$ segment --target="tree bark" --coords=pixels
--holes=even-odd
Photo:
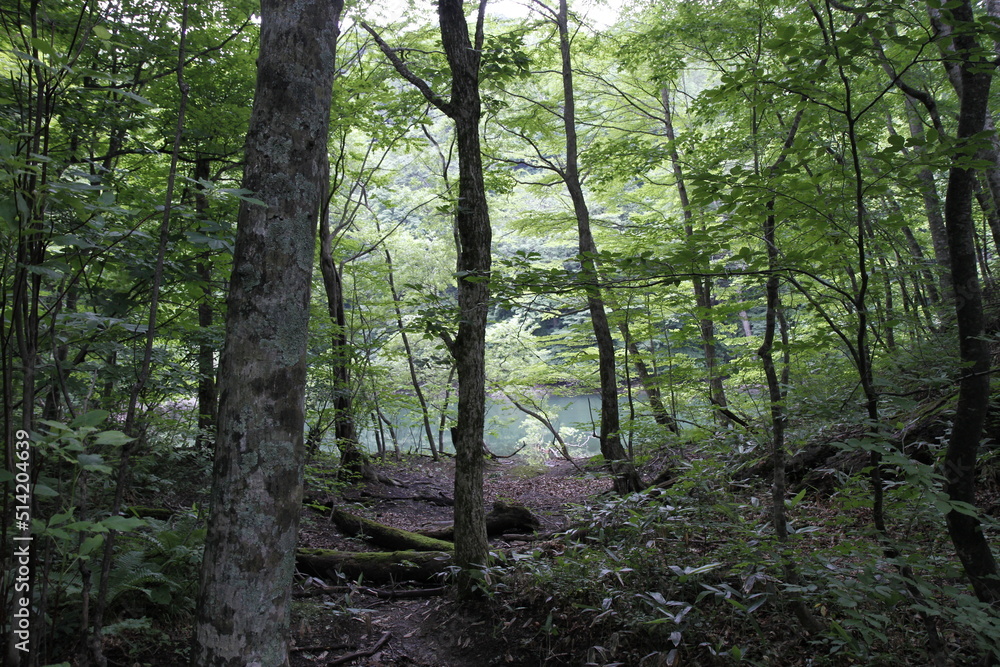
[[[257,87],[246,144],[246,162],[243,186],[265,205],[241,203],[228,306],[226,340],[220,368],[220,404],[210,512],[196,616],[192,664],[202,666],[287,665],[290,592],[302,490],[304,407],[309,301],[316,226],[328,171],[326,152],[340,0],[262,1]]]
[[[951,277],[947,270],[948,255],[947,236],[935,179],[933,172],[928,168],[919,170],[918,177],[921,184],[921,193],[932,241],[933,252],[938,269],[937,273],[939,286],[935,287],[932,283],[928,283],[928,288],[940,289],[941,294],[948,294],[952,291]],[[923,138],[922,127],[919,123],[919,119],[911,119],[911,136],[919,140]]]
[[[455,508],[455,562],[464,572],[487,563],[489,548],[486,532],[483,499],[483,475],[484,465],[482,441],[485,424],[485,336],[488,308],[492,234],[484,181],[479,129],[481,114],[479,75],[483,37],[482,26],[485,4],[480,6],[475,45],[471,42],[461,0],[440,0],[438,6],[442,41],[452,75],[450,101],[443,110],[455,123],[459,162],[459,189],[455,219],[459,246],[457,256],[459,326],[452,348],[458,380],[457,410],[458,416],[455,434],[456,463],[454,488]],[[472,582],[471,578],[459,581],[460,592],[465,593]]]
[[[928,1],[928,13],[932,25],[938,34],[943,64],[950,82],[960,101],[964,99],[966,81],[962,63],[967,56],[960,53],[961,47],[956,35],[955,14],[949,15]],[[990,109],[987,107],[984,112],[982,129],[992,132],[989,141],[980,142],[976,149],[977,158],[982,161],[981,171],[987,190],[979,201],[985,217],[989,219],[1000,207],[1000,138],[997,137]],[[995,19],[1000,17],[1000,5],[994,0],[984,3],[987,15]]]
[[[918,104],[924,106],[935,129],[943,135],[944,130],[936,100],[928,91],[920,89],[910,84],[896,69],[884,53],[882,45],[878,38],[873,35],[873,42],[882,59],[882,66],[890,81],[905,94],[904,102],[910,136],[918,142],[914,152],[923,153],[924,125],[917,109]],[[950,276],[947,270],[948,258],[947,239],[940,199],[937,190],[934,173],[928,166],[919,170],[917,177],[921,185],[921,195],[932,240],[932,245],[941,293],[947,294],[951,293]],[[932,282],[927,282],[927,288],[933,302],[938,302],[937,289]],[[895,25],[891,22],[885,25],[891,36],[896,37]],[[931,13],[933,21],[934,13],[932,9]]]
[[[616,493],[624,494],[640,490],[643,482],[621,443],[615,349],[604,303],[599,285],[599,273],[596,244],[591,230],[589,209],[586,202],[578,167],[578,140],[576,128],[575,101],[568,21],[567,0],[560,0],[556,20],[560,36],[560,43],[563,91],[563,115],[566,144],[566,162],[561,174],[571,198],[577,223],[581,269],[585,285],[588,307],[598,353],[601,405],[601,417],[599,437],[601,452],[611,468]]]
[[[987,342],[983,339],[984,323],[982,293],[976,267],[975,226],[971,204],[976,170],[968,165],[967,145],[971,137],[983,131],[992,76],[992,68],[972,59],[980,51],[973,27],[975,20],[969,0],[963,0],[952,11],[954,44],[959,60],[962,93],[957,136],[958,143],[949,176],[945,204],[945,215],[961,357],[965,371],[961,380],[953,427],[944,460],[945,490],[952,501],[975,505],[975,471],[978,449],[989,404],[989,381],[990,355]],[[992,604],[1000,603],[1000,587],[995,559],[977,517],[955,507],[946,516],[949,533],[961,562],[977,596],[981,601]]]
[[[461,596],[471,591],[470,569],[487,564],[489,552],[483,503],[483,453],[482,440],[485,423],[485,335],[488,310],[492,233],[484,180],[479,130],[482,108],[479,87],[479,74],[484,36],[485,0],[480,1],[474,44],[470,38],[462,0],[439,0],[438,11],[442,43],[451,73],[451,100],[444,100],[424,81],[413,74],[396,53],[369,27],[365,26],[396,70],[454,122],[459,163],[458,201],[455,213],[455,234],[457,249],[458,300],[459,318],[458,330],[450,349],[455,361],[458,381],[457,424],[453,432],[453,442],[456,452],[455,485],[455,562],[461,570],[458,586]]]

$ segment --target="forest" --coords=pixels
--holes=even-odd
[[[448,0],[375,3],[340,0],[1,0],[0,5],[0,355],[4,430],[2,546],[4,665],[55,665],[606,665],[1000,665],[1000,581],[993,544],[1000,533],[1000,401],[990,382],[1000,340],[1000,140],[992,114],[1000,95],[991,84],[1000,56],[1000,0]]]

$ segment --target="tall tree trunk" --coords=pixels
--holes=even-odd
[[[989,141],[979,142],[976,148],[976,156],[983,164],[980,168],[987,189],[982,198],[978,200],[987,219],[1000,208],[1000,137],[997,136],[990,109],[987,107],[984,112],[982,129],[991,132]],[[940,7],[928,1],[927,6],[932,25],[938,33],[942,56],[942,62],[952,85],[960,100],[964,98],[966,81],[962,63],[963,58],[955,31],[955,13],[949,20]],[[984,3],[986,14],[995,20],[1000,18],[1000,3],[990,0]],[[995,246],[995,250],[1000,250],[1000,246]]]
[[[599,269],[596,257],[597,251],[590,224],[590,213],[586,202],[578,167],[578,141],[576,128],[575,101],[568,21],[567,0],[560,0],[557,16],[561,52],[563,93],[563,115],[566,144],[566,161],[562,176],[572,201],[577,224],[581,266],[591,321],[598,351],[601,404],[601,421],[599,439],[602,454],[611,467],[616,492],[624,494],[642,489],[642,481],[622,445],[615,352],[613,340],[599,284]]]
[[[771,458],[773,469],[771,513],[775,532],[779,542],[783,543],[788,541],[787,521],[785,511],[786,482],[785,477],[786,456],[785,431],[787,420],[785,412],[785,389],[788,379],[788,349],[780,296],[780,257],[776,237],[776,219],[774,211],[775,202],[773,198],[767,202],[767,215],[764,222],[763,236],[767,251],[769,274],[766,284],[766,309],[765,326],[761,344],[757,352],[761,359],[767,384],[771,418]],[[792,608],[803,627],[809,632],[822,631],[822,626],[804,603],[796,597],[792,601]],[[773,176],[777,169],[785,159],[794,141],[803,114],[800,110],[793,120],[780,155],[768,170],[768,175]],[[780,322],[785,356],[780,379],[775,363],[773,352],[775,333]],[[793,586],[799,583],[798,571],[791,560],[783,557],[782,565],[787,582]]]
[[[203,338],[199,343],[197,356],[198,370],[198,425],[197,446],[207,451],[213,447],[218,411],[218,396],[216,384],[215,347],[208,340],[214,321],[214,310],[211,298],[211,288],[212,270],[210,261],[198,262],[197,269],[200,281],[206,285],[202,293],[202,299],[198,306],[198,322]]]
[[[322,212],[320,227],[320,264],[327,301],[327,307],[333,330],[331,343],[334,384],[334,438],[341,457],[338,477],[343,481],[375,478],[368,455],[361,449],[356,428],[350,374],[352,351],[347,335],[347,325],[343,292],[342,272],[332,256],[332,239],[327,213]]]
[[[930,168],[922,168],[918,173],[918,178],[921,185],[921,195],[932,241],[932,247],[937,268],[940,292],[947,295],[951,291],[950,276],[947,270],[948,256],[947,238],[940,199],[937,189],[935,176]],[[917,113],[912,98],[907,98],[906,105],[911,138],[917,140],[919,146],[923,141],[924,135],[922,123]],[[932,300],[936,302],[937,288],[930,283],[927,288],[935,290],[931,294]]]
[[[470,38],[462,0],[439,0],[438,10],[442,44],[451,70],[451,95],[448,101],[439,96],[426,82],[414,75],[396,53],[369,27],[363,24],[398,72],[421,91],[425,98],[453,120],[455,126],[459,165],[458,200],[455,215],[455,232],[457,255],[459,325],[456,337],[449,346],[455,361],[458,380],[457,424],[452,433],[456,452],[455,493],[455,561],[460,570],[458,585],[460,595],[470,593],[472,584],[471,569],[486,564],[489,553],[483,503],[483,435],[485,424],[485,337],[489,299],[492,233],[484,180],[479,130],[481,111],[479,76],[483,43],[486,0],[480,1],[474,43]]]
[[[978,448],[989,404],[990,376],[990,356],[987,342],[983,338],[984,322],[982,294],[976,268],[975,225],[971,203],[976,172],[967,163],[967,144],[972,136],[983,131],[993,70],[979,62],[979,48],[970,0],[962,0],[952,11],[955,49],[959,59],[962,92],[957,135],[958,145],[949,175],[945,204],[945,219],[948,235],[952,279],[954,290],[960,351],[964,372],[961,381],[953,428],[944,460],[945,489],[952,501],[975,505],[975,473]],[[995,559],[977,518],[964,509],[954,508],[946,516],[950,537],[978,598],[991,605],[1000,602],[1000,582]]]
[[[332,327],[332,338],[331,342],[334,385],[334,438],[341,457],[338,477],[343,481],[362,479],[370,480],[375,478],[368,456],[361,448],[356,429],[350,373],[352,352],[347,333],[348,329],[344,304],[342,272],[333,256],[333,238],[329,218],[329,207],[320,214],[319,234],[320,238],[320,267],[327,303],[327,309]]]
[[[452,350],[455,359],[458,381],[456,441],[455,506],[455,561],[465,574],[459,583],[461,592],[466,592],[474,581],[469,574],[471,568],[487,564],[489,547],[486,534],[483,501],[483,436],[485,425],[485,336],[488,310],[492,234],[484,181],[479,129],[481,110],[479,79],[485,8],[485,0],[481,1],[474,45],[470,39],[462,0],[438,0],[439,16],[442,41],[451,71],[451,99],[445,111],[455,123],[459,162],[459,192],[455,218],[459,244],[457,260],[459,324]]]
[[[449,370],[449,375],[444,387],[444,393],[439,416],[437,439],[438,448],[435,450],[432,444],[432,455],[435,461],[438,459],[438,451],[444,452],[444,436],[446,429],[448,418],[448,411],[455,374],[455,368],[453,364]]]
[[[715,413],[725,421],[724,412],[728,406],[723,380],[718,368],[712,309],[711,279],[697,277],[692,280],[698,314],[700,335],[709,385],[709,400],[719,410]],[[689,237],[693,235],[693,216],[681,165],[679,153],[676,148],[672,109],[668,90],[665,88],[661,90],[661,102],[663,110],[666,135],[669,144],[668,149],[685,225],[685,234]]]
[[[290,591],[302,490],[304,408],[309,302],[316,224],[326,185],[328,131],[340,0],[303,0],[297,3],[262,0],[257,87],[246,144],[246,162],[243,186],[265,205],[241,203],[228,307],[226,342],[220,366],[220,408],[209,521],[197,608],[192,664],[203,666],[287,665]]]
[[[630,356],[641,386],[650,404],[650,410],[656,423],[675,433],[680,432],[676,421],[663,403],[662,392],[654,372],[651,372],[638,346],[632,338],[630,328],[627,321],[621,321],[619,325],[619,330],[626,343],[626,347]]]
[[[386,248],[385,253],[388,275],[388,282],[395,312],[397,325],[403,345],[412,386],[420,408],[424,431],[434,462],[439,459],[438,450],[435,446],[435,440],[431,425],[429,407],[417,373],[416,365],[409,338],[404,327],[402,312],[400,305],[401,298],[395,284],[393,263],[390,251]]]
[[[917,287],[917,295],[921,306],[925,308],[930,303],[936,303],[940,301],[940,294],[934,282],[934,276],[927,268],[923,250],[910,227],[905,225],[901,228],[912,258],[919,268],[919,275],[924,279],[919,281],[915,272],[914,283]],[[927,298],[922,297],[921,281],[924,283],[923,287],[927,292]],[[947,272],[946,265],[943,272]]]
[[[890,81],[905,94],[904,102],[910,136],[917,141],[914,151],[920,153],[924,152],[924,124],[917,109],[918,104],[924,106],[935,129],[943,136],[944,129],[936,101],[931,93],[910,84],[906,76],[898,72],[884,52],[880,39],[873,34],[872,39],[875,47],[880,56],[882,66]],[[941,292],[945,294],[951,293],[950,276],[947,271],[948,257],[947,241],[940,199],[937,190],[934,175],[930,167],[922,167],[916,176],[921,184],[921,194],[930,233]],[[890,21],[885,26],[888,34],[893,37],[897,36],[895,24]],[[936,290],[930,282],[927,288],[933,302],[938,302]],[[933,21],[935,10],[929,10]]]
[[[884,255],[879,255],[880,271],[884,296],[882,307],[878,312],[878,319],[879,327],[883,333],[886,349],[891,352],[896,352],[894,301],[893,295],[894,281]]]

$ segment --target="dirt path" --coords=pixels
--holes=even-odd
[[[488,665],[537,665],[509,635],[498,632],[499,619],[488,618],[474,606],[460,604],[445,595],[417,598],[381,598],[374,591],[386,592],[387,588],[372,589],[352,582],[310,581],[296,587],[298,600],[293,615],[293,667],[324,665],[458,667],[484,667]],[[403,485],[369,484],[329,500],[386,524],[411,530],[439,527],[451,522],[453,508],[412,497],[432,498],[451,495],[453,469],[451,461],[434,462],[426,459],[414,459],[385,467],[382,472]],[[485,496],[488,507],[496,500],[524,505],[533,511],[542,523],[542,531],[558,530],[566,524],[566,507],[610,488],[609,480],[592,475],[583,475],[566,460],[533,466],[514,459],[489,462],[485,476]],[[304,520],[300,538],[302,546],[355,550],[368,548],[357,540],[343,537],[320,512],[310,511]],[[531,548],[530,544],[495,543],[498,548]]]

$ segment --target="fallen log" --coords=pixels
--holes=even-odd
[[[359,495],[362,497],[393,502],[410,500],[426,502],[440,506],[454,506],[454,500],[440,490],[435,496],[428,493],[413,495],[402,495],[398,496],[374,493],[368,490],[362,490]]]
[[[439,506],[454,506],[454,499],[446,495],[440,491],[437,495],[421,494],[406,499],[422,501]]]
[[[452,562],[451,552],[437,551],[352,552],[321,549],[298,549],[296,553],[296,568],[303,574],[329,580],[336,580],[341,574],[348,579],[380,584],[405,581],[434,582],[440,578]]]
[[[488,537],[499,537],[509,532],[530,533],[538,529],[541,525],[538,519],[525,507],[518,505],[510,505],[501,501],[495,501],[493,509],[486,515],[486,528]],[[443,529],[428,531],[420,531],[421,535],[442,540],[453,540],[454,532],[453,525]]]
[[[361,536],[388,550],[398,551],[405,550],[428,551],[451,551],[455,546],[450,542],[392,527],[335,508],[332,512],[332,519],[336,526],[345,534],[349,536]]]

